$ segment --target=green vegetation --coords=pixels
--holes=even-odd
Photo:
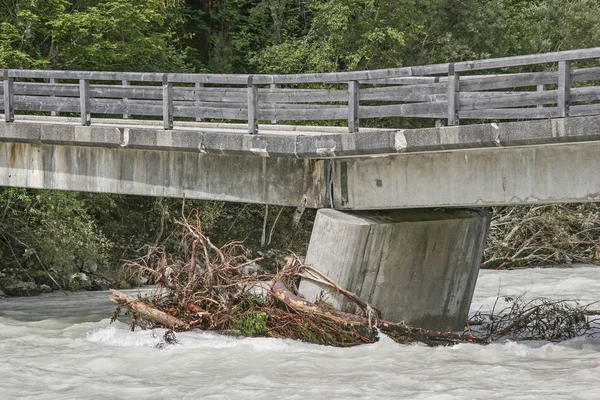
[[[593,0],[387,0],[225,0],[219,1],[159,0],[0,0],[0,68],[36,68],[45,69],[243,73],[286,73],[342,71],[394,67],[600,46],[600,2]],[[68,289],[73,272],[87,272],[108,279],[121,287],[140,283],[136,275],[116,269],[121,260],[147,255],[150,247],[173,249],[178,245],[171,235],[181,208],[181,200],[98,194],[55,192],[0,188],[0,287],[22,280]],[[295,210],[261,206],[189,201],[189,206],[200,209],[204,231],[220,245],[233,238],[244,240],[248,247],[266,252],[269,248],[302,252],[311,229],[312,212],[306,211],[298,226],[293,222]],[[574,260],[599,261],[598,236],[584,239],[584,246],[559,245],[560,251],[547,250],[543,255],[550,263]],[[498,246],[490,255],[489,267],[530,265],[529,248],[514,256],[520,248],[505,244],[498,230]],[[597,221],[600,210],[595,204],[569,214],[583,221]],[[546,235],[544,240],[563,242],[577,230],[577,221],[568,220],[573,227],[557,236]],[[425,122],[407,119],[393,122],[398,127],[416,127]],[[530,234],[537,226],[525,226],[511,237]],[[562,211],[555,209],[552,215],[562,218]],[[535,218],[534,224],[542,223],[545,218]]]
[[[269,317],[267,313],[260,311],[256,311],[258,312],[253,312],[239,318],[237,325],[237,327],[244,336],[257,336],[261,335],[265,333],[267,329],[267,322]]]

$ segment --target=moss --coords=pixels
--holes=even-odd
[[[268,314],[264,312],[253,312],[241,317],[237,322],[237,328],[246,336],[257,336],[261,335],[265,333],[267,329]]]

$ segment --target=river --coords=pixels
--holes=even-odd
[[[421,345],[399,345],[386,338],[375,344],[342,349],[277,339],[239,339],[208,333],[182,333],[177,335],[180,344],[157,348],[162,339],[160,331],[131,331],[125,322],[109,323],[113,309],[106,292],[81,292],[67,295],[57,293],[31,298],[0,298],[0,399],[62,399],[85,398],[136,399],[330,399],[600,399],[600,338],[579,338],[556,344],[545,342],[505,342],[484,346],[466,344],[443,348],[431,348]],[[471,310],[486,309],[493,304],[498,294],[578,300],[586,303],[600,300],[600,267],[579,266],[572,268],[527,269],[512,271],[481,270]]]

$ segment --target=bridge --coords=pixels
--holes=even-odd
[[[386,317],[436,328],[459,328],[466,317],[489,224],[489,214],[479,208],[495,205],[600,201],[600,66],[600,48],[370,71],[288,75],[239,75],[25,70],[4,70],[0,103],[5,122],[0,124],[0,185],[9,186],[196,198],[320,208],[306,259],[326,272],[339,283],[381,308]],[[399,129],[397,123],[405,118],[431,125],[427,128]],[[319,288],[304,280],[300,290],[311,299],[318,295]],[[339,295],[331,294],[331,302],[342,310],[351,307]],[[320,120],[335,126],[316,126]]]

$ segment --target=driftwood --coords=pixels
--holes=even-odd
[[[109,299],[114,303],[129,309],[145,316],[151,320],[172,329],[184,328],[187,324],[183,321],[150,305],[141,299],[135,298],[119,291],[111,289],[112,295]]]
[[[196,330],[208,330],[220,332],[235,332],[240,335],[296,339],[313,343],[343,347],[376,342],[381,332],[399,343],[421,342],[430,346],[444,346],[462,343],[486,344],[498,338],[498,332],[504,336],[509,334],[505,328],[519,326],[521,331],[534,331],[539,338],[539,325],[558,326],[570,337],[587,324],[587,317],[597,311],[578,307],[575,314],[560,304],[544,302],[541,308],[532,303],[517,309],[507,317],[489,318],[502,323],[490,329],[490,334],[474,336],[470,328],[467,334],[434,331],[382,319],[377,310],[355,294],[343,288],[313,266],[304,264],[297,256],[288,257],[286,265],[276,274],[248,275],[244,273],[244,267],[256,261],[240,243],[234,242],[218,247],[202,233],[198,212],[193,210],[190,217],[184,216],[181,222],[180,251],[174,255],[155,250],[140,260],[130,261],[126,265],[151,279],[158,287],[148,299],[135,298],[114,290],[110,300],[135,312],[133,316],[144,317],[156,326],[175,331]],[[362,310],[362,316],[333,310],[327,305],[312,303],[301,297],[293,289],[300,278],[307,278],[329,287],[351,300]],[[552,336],[543,336],[553,340],[564,338],[564,334],[546,329]],[[133,318],[133,326],[148,326],[138,318]],[[556,316],[561,323],[554,323]]]
[[[111,299],[114,303],[131,310],[137,315],[152,321],[154,325],[177,331],[197,329],[219,331],[237,331],[244,335],[299,339],[308,342],[337,346],[351,346],[366,343],[372,343],[378,340],[378,330],[385,333],[399,343],[421,342],[433,346],[461,343],[488,343],[469,335],[459,335],[448,332],[430,331],[380,319],[380,312],[353,293],[343,288],[316,268],[305,264],[296,256],[288,257],[286,265],[276,274],[248,275],[243,272],[245,266],[260,259],[251,259],[246,249],[239,243],[233,242],[220,247],[216,246],[202,232],[198,212],[193,210],[190,217],[183,216],[180,253],[173,255],[158,251],[150,253],[142,259],[128,262],[127,266],[152,279],[159,289],[148,299],[135,298],[114,290]],[[308,278],[330,287],[347,297],[361,308],[364,315],[357,315],[340,312],[305,300],[290,289],[300,277]],[[144,326],[139,318],[133,318],[133,326]],[[262,296],[256,294],[255,287],[261,287]]]
[[[443,332],[428,330],[407,325],[379,319],[372,321],[368,318],[332,310],[324,310],[314,304],[303,299],[293,293],[284,285],[280,282],[275,282],[272,288],[273,295],[283,303],[297,311],[305,313],[311,313],[327,317],[334,321],[344,324],[358,324],[369,328],[373,326],[385,333],[396,341],[402,343],[421,342],[431,346],[443,346],[452,345],[460,343],[467,343],[488,344],[489,341],[469,335],[463,335],[450,332]]]

